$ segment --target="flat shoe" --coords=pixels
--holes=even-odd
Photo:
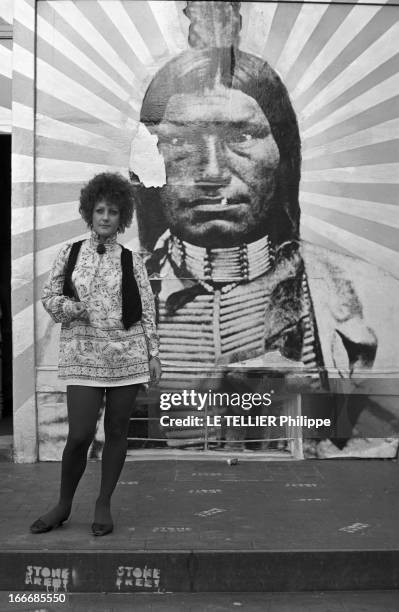
[[[30,532],[33,534],[39,534],[48,532],[52,530],[53,529],[60,527],[67,519],[68,518],[63,519],[60,521],[52,525],[50,525],[46,523],[40,518],[39,517],[30,527]]]
[[[91,529],[94,536],[103,536],[108,534],[112,532],[114,527],[112,523],[107,523],[103,524],[94,522],[91,526]]]

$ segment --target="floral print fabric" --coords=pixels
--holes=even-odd
[[[68,243],[62,247],[54,263],[49,277],[43,289],[42,302],[45,308],[55,322],[61,322],[59,362],[59,376],[72,384],[79,384],[95,386],[114,386],[143,383],[149,380],[149,357],[158,355],[158,338],[156,330],[154,299],[144,264],[140,256],[133,252],[133,267],[142,302],[143,313],[141,321],[134,324],[129,330],[125,330],[122,323],[121,268],[121,247],[116,241],[116,236],[105,241],[105,254],[97,254],[98,237],[93,232],[91,237],[82,244],[72,277],[72,281],[76,295],[75,300],[63,295],[64,272],[72,244]],[[71,307],[74,301],[80,301],[85,305],[89,319],[72,319]]]

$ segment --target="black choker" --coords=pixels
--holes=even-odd
[[[104,244],[102,243],[101,243],[97,245],[97,252],[99,255],[103,255],[105,253],[106,249]]]

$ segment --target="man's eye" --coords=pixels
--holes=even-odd
[[[258,140],[267,138],[270,134],[270,129],[265,126],[255,126],[253,127],[233,130],[228,133],[225,138],[226,142],[230,142],[232,144],[251,144]]]
[[[240,132],[242,133],[238,133],[229,135],[229,141],[232,143],[249,143],[254,140],[255,136],[253,134],[246,132]]]

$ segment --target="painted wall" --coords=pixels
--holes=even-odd
[[[40,458],[58,458],[65,431],[64,390],[56,376],[58,328],[51,323],[38,300],[54,257],[64,241],[80,239],[86,231],[78,213],[77,202],[81,186],[96,173],[111,169],[128,176],[129,167],[144,181],[151,181],[162,167],[141,135],[139,121],[144,94],[156,73],[180,53],[187,53],[189,21],[183,12],[186,2],[140,2],[108,0],[37,1],[37,38],[36,81],[32,90],[32,43],[34,18],[32,1],[18,0],[16,32],[20,43],[17,59],[18,85],[14,99],[16,113],[15,132],[19,142],[14,173],[14,285],[18,292],[14,302],[17,329],[15,358],[19,380],[23,378],[21,366],[31,352],[37,369],[36,387],[41,443]],[[302,145],[302,174],[299,197],[301,212],[300,238],[337,254],[335,260],[344,269],[348,260],[353,268],[347,273],[360,279],[359,297],[365,321],[381,319],[380,294],[384,293],[384,324],[378,328],[378,351],[372,368],[376,377],[395,376],[398,369],[391,327],[397,324],[394,306],[399,272],[397,253],[399,218],[397,214],[398,138],[398,61],[396,52],[399,7],[391,5],[248,2],[241,5],[242,24],[239,50],[269,63],[285,83],[297,118]],[[340,345],[341,357],[331,357],[328,365],[338,379],[349,356]],[[136,223],[123,237],[124,244],[137,251],[141,247]],[[32,143],[32,107],[21,92],[25,87],[36,97],[36,135]],[[165,354],[166,371],[190,371],[201,363],[177,364]],[[131,155],[132,141],[147,157],[139,170]],[[249,348],[244,355],[226,358],[228,364],[263,355]],[[25,235],[34,229],[34,284],[30,275],[33,254]],[[316,276],[324,273],[316,264],[313,268],[313,294],[323,292]],[[168,271],[163,283],[169,295],[176,280]],[[341,293],[343,277],[336,274],[338,286],[330,285],[331,294]],[[328,326],[321,317],[320,338],[328,337]],[[32,399],[31,388],[20,395],[22,404]],[[325,264],[334,276],[334,257]],[[34,228],[32,222],[32,188],[35,200]],[[309,258],[318,263],[317,248]],[[33,153],[35,180],[33,184]]]

